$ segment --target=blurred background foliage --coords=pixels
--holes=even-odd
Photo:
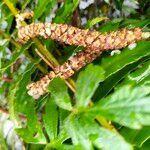
[[[78,51],[83,49],[80,47],[70,46],[51,40],[46,40],[39,38],[24,45],[20,45],[17,41],[17,32],[15,18],[16,14],[26,11],[34,11],[34,16],[31,20],[27,20],[26,23],[37,22],[50,22],[71,24],[80,28],[88,28],[97,30],[103,32],[113,31],[123,27],[129,28],[140,27],[145,31],[149,31],[150,23],[150,0],[25,0],[1,0],[0,3],[0,149],[4,150],[11,149],[21,150],[26,149],[32,150],[49,149],[92,149],[117,150],[140,149],[149,150],[150,124],[150,52],[150,41],[142,41],[138,42],[136,47],[132,50],[125,48],[121,50],[121,54],[111,56],[109,51],[104,53],[91,64],[84,68],[69,80],[70,87],[76,85],[76,92],[69,90],[62,79],[57,78],[53,80],[49,87],[49,93],[36,101],[27,94],[26,86],[29,82],[38,80],[54,67],[64,62],[71,56]],[[91,98],[93,102],[91,107],[87,106]],[[93,117],[97,119],[95,123]]]

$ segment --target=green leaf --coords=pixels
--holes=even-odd
[[[123,150],[131,150],[132,148],[119,134],[108,130],[104,128],[98,126],[98,124],[85,113],[85,114],[73,116],[68,117],[68,118],[65,125],[66,129],[70,135],[75,146],[78,145],[82,146],[82,149],[93,149],[93,145],[99,149],[108,150],[118,150],[116,149]]]
[[[27,94],[27,90],[26,87],[30,80],[31,75],[35,70],[35,66],[39,61],[40,60],[33,62],[28,64],[23,73],[19,75],[15,82],[9,87],[8,100],[10,116],[12,117],[10,118],[14,120],[14,121],[18,119],[17,117],[17,113],[19,112],[22,113],[26,113],[27,109],[28,108],[29,110],[30,108],[26,106],[29,104],[27,103],[33,100],[32,97],[31,97]]]
[[[102,59],[101,65],[104,69],[105,71],[106,69],[106,77],[110,76],[111,75],[120,70],[127,65],[135,62],[141,59],[142,58],[150,55],[150,42],[145,41],[141,41],[139,42],[138,42],[136,47],[134,49],[130,50],[127,48],[124,49],[121,53],[121,54],[113,56],[112,58],[112,56],[105,58]]]
[[[78,116],[69,116],[66,120],[65,124],[65,128],[68,133],[72,139],[73,144],[76,146],[77,146],[81,147],[81,150],[83,149],[84,150],[84,149],[88,150],[92,150],[93,149],[92,144],[88,137],[88,136],[81,126],[80,125],[78,121],[79,117],[78,119]]]
[[[141,28],[149,25],[150,23],[150,19],[139,20],[137,19],[125,19],[120,25],[120,27],[125,27],[130,28],[141,27]]]
[[[122,8],[122,7],[124,0],[115,0],[115,2],[117,9],[121,10]]]
[[[58,131],[58,112],[57,107],[53,98],[51,96],[50,100],[48,96],[48,100],[45,107],[45,114],[43,115],[43,119],[45,128],[50,140],[52,141],[57,137]]]
[[[45,149],[44,150],[56,149],[59,150],[77,150],[75,146],[74,145],[64,144],[58,144],[55,146],[48,144],[47,144]]]
[[[0,71],[4,72],[6,69],[13,65],[20,56],[20,55],[24,53],[24,51],[28,49],[31,45],[32,43],[28,44],[24,45],[26,46],[20,47],[22,48],[18,51],[15,51],[12,55],[11,60],[10,58],[9,62],[2,66],[2,68],[0,68]]]
[[[104,21],[108,19],[107,17],[97,17],[91,20],[88,20],[87,25],[86,23],[86,28],[90,28],[96,24],[100,22]]]
[[[48,10],[48,12],[50,12],[52,8],[53,8],[56,3],[56,1],[54,0],[38,0],[38,4],[36,6],[34,13],[34,20],[35,20],[39,18]]]
[[[144,56],[144,58],[138,61],[128,65],[123,68],[114,74],[107,78],[106,78],[104,82],[100,83],[99,87],[95,93],[94,98],[93,96],[94,101],[97,101],[102,98],[106,96],[115,86],[116,89],[117,84],[129,73],[134,70],[134,69],[146,59],[147,59],[147,57],[145,58]],[[123,81],[123,83],[121,85],[125,85]],[[130,84],[128,81],[126,84]],[[120,84],[118,85],[120,86]]]
[[[132,28],[139,27],[141,28],[149,25],[150,24],[150,20],[148,19],[141,20],[135,19],[124,19],[123,21],[123,18],[119,18],[115,19],[112,19],[114,20],[105,23],[101,25],[99,29],[98,30],[98,31],[103,32],[110,32],[116,30],[120,28]]]
[[[24,11],[27,6],[28,5],[33,1],[31,0],[25,0],[27,1],[23,1],[21,8],[22,11]]]
[[[73,146],[74,145],[60,144],[62,145],[57,145],[55,148],[58,150],[77,150],[77,147]]]
[[[94,119],[93,119],[85,113],[85,114],[82,115],[79,120],[80,126],[81,127],[82,127],[84,131],[88,136],[91,141],[92,141],[93,145],[99,149],[108,150],[131,150],[132,148],[132,146],[124,140],[124,138],[119,134],[113,131],[111,131],[102,127],[98,126]]]
[[[98,62],[105,71],[105,80],[101,83],[100,84],[96,91],[94,95],[94,100],[96,101],[98,100],[107,94],[112,87],[127,73],[131,70],[132,70],[138,65],[141,60],[142,63],[142,59],[143,59],[150,56],[150,42],[144,41],[140,41],[142,42],[138,42],[136,47],[134,49],[130,50],[128,48],[124,48],[121,54],[113,56],[107,56],[102,58],[101,62]],[[113,84],[110,83],[112,82]]]
[[[56,143],[55,145],[57,146],[58,143],[62,144],[63,142],[70,138],[70,137],[64,127],[65,126],[61,126],[60,132],[56,140],[55,139]]]
[[[53,21],[53,22],[58,23],[66,23],[70,18],[70,17],[73,13],[77,7],[80,1],[81,0],[72,0],[74,1],[70,0],[65,0],[63,6],[57,11],[56,16]]]
[[[146,62],[145,62],[140,65],[139,66],[135,71],[131,73],[127,76],[122,84],[132,83],[133,84],[137,84],[135,85],[142,83],[143,80],[149,76],[150,76],[150,60]]]
[[[26,112],[27,118],[27,127],[25,128],[19,128],[15,129],[18,135],[27,143],[42,144],[46,144],[46,139],[43,133],[42,128],[39,122],[38,121],[37,114],[36,116],[34,105],[34,101],[30,101],[28,104],[29,110],[28,108]]]
[[[98,29],[98,31],[103,32],[107,32],[114,31],[118,29],[120,25],[122,20],[124,19],[121,18],[117,18],[119,19],[115,19],[112,21],[105,23],[99,27],[101,28]]]
[[[122,138],[124,137],[122,137],[118,134],[109,130],[108,130],[104,128],[99,128],[99,129],[95,134],[97,134],[98,137],[93,141],[94,144],[97,148],[105,150],[118,150],[116,149],[121,150],[130,150],[134,149]],[[95,135],[94,136],[95,139]]]
[[[25,114],[27,118],[27,127],[25,128],[17,128],[16,131],[21,138],[24,139],[25,142],[30,143],[38,143],[42,144],[46,143],[46,140],[42,130],[42,128],[38,120],[37,116],[35,112],[35,100],[27,94],[27,90],[26,87],[30,80],[31,75],[35,69],[35,65],[40,62],[39,61],[39,60],[36,61],[28,64],[24,72],[18,78],[11,88],[12,89],[9,96],[10,97],[9,102],[10,112],[13,112],[13,115],[15,115],[20,112]]]
[[[149,150],[150,144],[150,139],[146,141],[142,146],[142,147],[139,148],[138,146],[137,150]]]
[[[120,133],[122,134],[125,139],[134,145],[138,147],[142,147],[143,144],[150,139],[150,127],[148,126],[147,126],[143,127],[143,128],[139,130],[135,130],[127,128],[125,128],[125,127],[121,129]]]
[[[76,98],[78,101],[77,100],[77,105],[82,106],[86,106],[90,100],[90,99],[98,85],[99,82],[103,80],[104,76],[104,72],[102,68],[99,66],[95,66],[92,64],[91,64],[87,66],[85,70],[80,72],[77,82],[77,87]]]
[[[61,78],[57,77],[58,78],[55,78],[51,81],[49,87],[48,87],[50,94],[51,92],[52,100],[53,98],[55,102],[59,107],[70,111],[71,109],[72,111],[71,101],[69,95],[67,91],[67,87],[66,87],[65,83]]]
[[[122,86],[124,87],[120,88],[115,92],[111,95],[103,99],[89,111],[89,115],[95,114],[97,117],[97,115],[101,115],[105,117],[109,120],[111,120],[125,126],[129,126],[127,127],[138,129],[142,127],[142,125],[150,125],[150,100],[149,102],[150,97],[148,95],[150,92],[150,86],[144,86],[134,87],[136,88],[129,86]]]
[[[47,143],[45,150],[48,150],[52,148],[56,148],[57,149],[58,144],[60,148],[64,142],[65,141],[70,138],[70,137],[64,127],[63,125],[63,128],[60,132],[57,138],[49,143],[48,145]]]
[[[84,71],[81,71],[77,80],[77,90],[75,95],[77,100],[77,107],[82,107],[83,105],[83,107],[87,106],[93,94],[98,86],[100,81],[103,81],[104,77],[104,71],[100,66],[96,66],[96,65],[95,65],[92,64],[88,65]]]

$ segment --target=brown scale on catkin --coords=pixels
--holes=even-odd
[[[27,86],[28,92],[29,95],[33,96],[33,98],[37,99],[42,95],[44,95],[47,91],[47,89],[48,85],[53,78],[58,76],[64,79],[66,79],[73,75],[74,73],[87,64],[91,62],[99,56],[102,52],[103,51],[108,50],[119,49],[127,46],[145,38],[149,38],[149,34],[145,33],[143,33],[141,29],[137,28],[129,30],[125,28],[120,30],[108,33],[101,33],[96,31],[84,30],[69,25],[63,24],[39,23],[32,23],[32,24],[24,26],[18,25],[18,40],[22,43],[26,43],[28,40],[38,36],[41,36],[46,39],[51,39],[66,43],[67,44],[72,45],[76,45],[85,47],[87,48],[83,51],[79,52],[62,65],[57,67],[47,75],[42,78],[38,81],[30,84]],[[20,17],[22,21],[26,16],[31,17],[32,15],[25,14],[27,15],[22,17]],[[19,25],[19,20],[18,23]]]

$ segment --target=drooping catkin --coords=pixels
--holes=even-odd
[[[96,31],[84,30],[69,25],[63,24],[39,23],[33,23],[29,25],[27,25],[23,27],[19,24],[19,19],[18,21],[18,40],[22,43],[24,43],[28,41],[28,40],[38,36],[41,36],[46,39],[53,39],[71,45],[76,45],[85,47],[87,48],[83,51],[79,52],[75,55],[73,56],[66,62],[64,64],[57,67],[52,71],[38,81],[32,83],[27,86],[28,92],[29,95],[33,96],[33,98],[37,99],[42,95],[44,95],[47,91],[47,89],[48,85],[53,78],[58,76],[64,79],[66,79],[73,75],[74,73],[87,64],[91,62],[99,56],[102,52],[103,51],[114,49],[119,49],[136,42],[142,39],[148,38],[150,37],[149,33],[143,33],[141,29],[137,28],[129,30],[125,28],[120,30],[107,33],[101,33]],[[21,20],[27,16],[27,17],[31,17],[32,15],[27,14],[22,17],[21,16]]]
[[[83,67],[87,64],[91,62],[98,57],[101,53],[101,52],[97,50],[96,52],[90,50],[92,49],[86,49],[86,50],[79,52],[75,55],[69,58],[69,60],[62,65],[59,66],[55,68],[54,67],[54,71],[52,71],[48,74],[39,80],[40,81],[34,82],[32,83],[27,86],[28,91],[29,89],[28,94],[31,95],[34,99],[38,99],[41,95],[43,95],[47,92],[47,88],[49,84],[52,79],[58,76],[64,79],[66,79],[70,77],[77,71],[81,68]]]
[[[115,49],[119,49],[142,39],[142,30],[139,28],[137,28],[129,30],[125,28],[124,28],[120,30],[107,33],[101,33],[97,31],[93,31],[80,29],[69,25],[64,24],[38,23],[32,23],[32,24],[22,27],[19,28],[18,33],[18,38],[21,43],[25,43],[26,42],[30,39],[39,36],[41,36],[46,39],[51,39],[66,43],[67,44],[72,45],[76,45],[90,48],[90,49],[94,50],[98,48],[102,50]]]

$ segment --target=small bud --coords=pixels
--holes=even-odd
[[[142,34],[142,38],[145,39],[146,39],[150,38],[150,32],[143,32]]]
[[[109,55],[114,56],[116,54],[120,54],[122,52],[119,50],[115,50],[111,51],[111,54]]]
[[[135,43],[131,43],[133,44],[128,45],[129,50],[135,49],[134,48],[138,45]]]

